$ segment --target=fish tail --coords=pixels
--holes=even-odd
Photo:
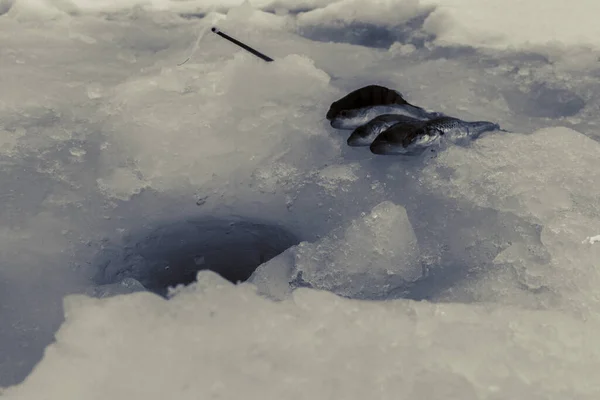
[[[472,134],[477,135],[478,135],[485,132],[492,131],[500,130],[500,128],[499,124],[490,122],[488,121],[475,121],[477,122],[473,122],[469,123],[469,130]]]

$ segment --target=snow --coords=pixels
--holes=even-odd
[[[425,23],[425,30],[435,35],[438,44],[482,47],[498,49],[517,48],[533,49],[550,45],[561,47],[592,47],[598,50],[600,29],[596,23],[594,13],[600,9],[598,3],[592,0],[581,0],[571,3],[566,3],[562,1],[536,2],[516,0],[489,0],[484,4],[476,0],[425,0],[423,4],[430,4],[437,6]],[[492,21],[490,15],[495,16]]]
[[[373,24],[383,26],[396,26],[406,22],[413,18],[417,17],[423,11],[419,5],[419,0],[394,1],[386,0],[375,0],[371,2],[366,6],[358,0],[344,0],[330,3],[324,7],[301,13],[298,17],[298,21],[301,26],[308,25],[332,25],[337,24],[346,25],[352,23],[362,23]]]
[[[600,242],[600,235],[597,235],[592,237],[588,237],[582,242],[585,243],[593,244],[599,242]]]
[[[232,286],[209,271],[200,275],[198,284],[183,290],[170,301],[145,293],[99,300],[78,296],[68,298],[65,305],[67,320],[57,335],[57,343],[48,348],[45,360],[26,384],[4,394],[9,398],[32,399],[42,393],[45,398],[125,399],[130,398],[159,399],[175,395],[181,399],[195,399],[199,397],[246,398],[346,398],[351,399],[404,397],[433,399],[528,398],[558,399],[568,395],[581,399],[593,399],[600,387],[597,380],[590,379],[600,356],[596,343],[597,322],[586,322],[551,311],[536,311],[479,305],[438,304],[410,301],[378,303],[341,299],[329,293],[305,289],[297,289],[290,300],[276,303],[257,296],[250,285]],[[59,377],[78,377],[65,380]]]
[[[0,387],[2,399],[148,398],[361,398],[494,399],[597,399],[598,390],[600,286],[598,232],[600,213],[598,52],[592,2],[474,2],[465,0],[379,1],[96,1],[0,0],[0,200]],[[324,116],[330,104],[355,88],[378,83],[400,91],[413,104],[467,120],[492,120],[511,132],[486,133],[467,146],[451,146],[425,158],[381,156],[345,145],[349,132],[332,130]],[[209,32],[213,25],[276,59],[267,64]],[[214,273],[197,269],[208,268],[233,281],[247,281],[234,286]]]

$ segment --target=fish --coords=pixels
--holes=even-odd
[[[396,114],[384,114],[374,118],[365,124],[360,126],[354,130],[348,139],[347,144],[352,147],[369,146],[379,134],[396,124],[415,125],[422,126],[424,122],[414,118]]]
[[[378,116],[385,114],[391,114],[402,115],[422,120],[427,120],[442,116],[445,114],[435,112],[431,112],[409,103],[405,100],[400,92],[378,85],[369,85],[352,92],[340,99],[332,103],[326,115],[327,120],[329,120],[332,127],[337,129],[352,130],[367,123]]]
[[[477,121],[469,122],[451,117],[439,117],[426,122],[421,127],[399,124],[394,125],[380,134],[373,142],[370,146],[371,153],[385,155],[417,155],[422,154],[425,150],[440,144],[442,139],[455,144],[465,144],[477,138],[484,132],[497,131],[503,131],[498,124],[486,121]]]

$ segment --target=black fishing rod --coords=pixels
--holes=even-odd
[[[217,27],[211,27],[211,31],[231,42],[235,44],[267,62],[271,62],[275,60],[262,53],[243,43],[219,30]]]

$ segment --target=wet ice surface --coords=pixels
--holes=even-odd
[[[217,16],[208,2],[159,2],[148,8],[109,5],[104,14],[81,0],[65,15],[65,4],[18,2],[0,18],[0,186],[0,318],[0,386],[19,384],[48,349],[44,359],[23,384],[3,391],[7,399],[122,398],[197,398],[211,395],[232,398],[299,393],[298,398],[385,398],[401,392],[416,398],[593,398],[598,394],[598,284],[599,174],[597,50],[524,46],[516,34],[514,48],[465,44],[464,25],[443,25],[428,3],[397,2],[406,18],[395,22],[386,1],[352,17],[347,0],[331,5],[319,1],[254,3],[277,14],[258,11],[247,3]],[[381,84],[401,91],[411,103],[466,120],[491,120],[516,133],[487,133],[466,147],[451,146],[429,158],[382,157],[345,145],[349,132],[332,130],[324,116],[331,102],[365,84]],[[200,31],[216,21],[222,30],[248,42],[278,60],[267,65],[209,33],[188,62],[182,66]],[[196,269],[210,268],[235,281],[251,276],[250,283],[234,286],[205,272],[198,283],[163,298],[168,285],[192,282]],[[205,19],[180,18],[179,13],[206,14]],[[81,292],[89,297],[67,297],[63,323],[63,296]]]

